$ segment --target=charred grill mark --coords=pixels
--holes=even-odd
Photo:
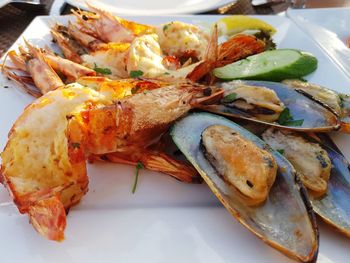
[[[273,160],[270,158],[266,156],[264,156],[263,159],[269,168],[273,168],[274,166]]]
[[[251,188],[255,187],[254,186],[253,183],[248,180],[246,180],[246,184]]]
[[[315,155],[316,153],[316,157],[318,161],[319,161],[322,168],[324,168],[328,167],[328,164],[326,160],[324,159],[323,154],[322,152],[316,152]]]

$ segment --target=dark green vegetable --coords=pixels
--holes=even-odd
[[[139,70],[135,70],[137,71],[131,71],[130,73],[130,77],[133,78],[137,78],[143,75],[143,71]]]
[[[302,126],[302,125],[304,121],[303,119],[299,120],[294,120],[292,114],[291,116],[290,111],[288,107],[286,107],[281,113],[278,120],[278,123],[285,126]]]
[[[253,35],[257,38],[265,43],[265,51],[269,50],[273,50],[276,49],[276,44],[274,43],[272,38],[269,32],[267,31],[261,31]]]
[[[284,149],[277,149],[276,151],[280,153],[282,155],[284,155]]]
[[[317,69],[317,59],[311,54],[297,50],[289,49],[278,49],[274,50],[270,50],[251,56],[247,58],[219,68],[217,68],[213,71],[215,76],[221,79],[227,80],[240,79],[253,79],[258,80],[281,81],[285,79],[298,79],[309,74]]]
[[[98,67],[96,63],[94,63],[94,68],[93,70],[98,73],[105,75],[109,75],[112,74],[111,70],[107,68],[102,68]]]
[[[236,93],[232,93],[227,95],[222,99],[223,104],[224,103],[230,103],[234,101],[236,99],[237,95]]]

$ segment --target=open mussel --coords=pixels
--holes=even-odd
[[[299,92],[285,84],[265,81],[232,81],[230,82],[222,83],[221,86],[224,90],[224,96],[218,103],[209,105],[198,105],[200,109],[229,117],[244,119],[267,125],[300,131],[315,132],[325,132],[339,129],[341,122],[338,115],[332,110],[309,97]]]
[[[324,87],[299,80],[284,80],[283,83],[303,94],[318,102],[325,107],[327,107],[331,110],[338,116],[341,121],[341,131],[349,133],[350,131],[350,96],[346,94],[339,93],[333,90]]]
[[[262,138],[273,148],[285,156],[294,166],[304,185],[309,191],[309,197],[314,211],[324,220],[335,227],[341,232],[350,237],[350,177],[349,164],[336,147],[327,135],[321,134],[312,137],[287,130],[281,130],[273,128],[269,128],[262,134]]]
[[[192,113],[174,124],[170,134],[180,150],[198,171],[215,195],[235,218],[263,241],[290,257],[303,262],[316,262],[318,250],[318,232],[313,212],[310,206],[305,188],[301,184],[291,164],[281,155],[277,152],[272,150],[266,143],[245,129],[226,118],[208,113]]]

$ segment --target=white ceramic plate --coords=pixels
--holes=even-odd
[[[350,8],[324,8],[320,9],[287,9],[287,16],[291,18],[297,25],[314,39],[324,50],[328,54],[339,64],[346,73],[350,76],[350,49],[346,44],[347,39],[350,37]]]
[[[237,222],[221,205],[205,185],[192,185],[179,182],[165,175],[158,173],[142,170],[135,195],[130,193],[134,177],[134,167],[104,163],[88,164],[88,172],[90,180],[89,191],[80,204],[70,210],[67,220],[66,239],[61,243],[48,241],[37,234],[29,223],[26,215],[19,214],[4,188],[0,186],[0,234],[1,262],[24,262],[28,263],[47,262],[123,262],[132,263],[145,262],[176,263],[180,262],[203,263],[227,263],[231,262],[260,263],[291,263],[292,261],[262,242]],[[271,16],[260,17],[277,28],[276,40],[281,48],[299,48],[313,53],[319,59],[319,69],[308,77],[310,81],[345,92],[350,84],[350,80],[346,76],[311,39],[285,17]],[[30,96],[21,92],[14,83],[8,81],[0,74],[0,148],[4,148],[8,131],[25,106],[33,100]],[[319,263],[348,263],[349,240],[324,224],[320,222],[320,244]],[[70,17],[37,17],[30,25],[23,34],[26,39],[41,46],[52,45],[49,34],[49,25],[56,21],[65,24]],[[175,16],[171,17],[127,17],[140,23],[157,24],[175,20],[193,23],[209,24],[217,20],[219,16]],[[347,136],[340,135],[335,139],[349,160],[350,154],[350,143]],[[6,84],[10,88],[1,88]],[[12,48],[20,43],[21,39]]]
[[[86,2],[93,4],[95,6],[111,12],[118,15],[159,15],[182,14],[191,14],[203,12],[213,10],[223,6],[230,3],[237,2],[234,0],[165,0],[120,0],[116,1],[112,0],[66,0],[66,2],[74,6],[79,7],[83,9],[87,9]]]

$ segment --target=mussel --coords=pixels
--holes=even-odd
[[[333,226],[346,236],[350,237],[350,202],[349,204],[350,196],[350,169],[349,171],[350,164],[340,152],[336,146],[328,136],[323,134],[317,134],[320,139],[320,144],[327,152],[331,160],[332,164],[331,174],[326,195],[322,198],[313,198],[311,195],[310,200],[314,210],[323,220]]]
[[[283,83],[316,101],[325,107],[327,107],[331,110],[338,116],[341,121],[341,131],[349,133],[350,131],[350,96],[347,94],[342,94],[330,89],[328,89],[319,85],[313,84],[299,80],[284,80]]]
[[[262,138],[273,148],[280,151],[294,166],[297,172],[301,177],[302,181],[309,191],[309,197],[314,211],[325,221],[335,227],[341,232],[350,237],[350,177],[349,164],[334,144],[326,134],[318,134],[317,137],[310,137],[304,134],[270,128],[262,134]]]
[[[245,129],[226,118],[208,113],[193,113],[175,123],[171,131],[172,138],[180,150],[198,171],[212,191],[225,207],[236,219],[257,236],[265,242],[290,257],[303,262],[315,262],[318,254],[318,231],[314,215],[309,203],[306,190],[301,183],[290,163],[281,155],[272,149],[263,141]],[[226,150],[218,149],[228,144],[235,152],[236,160],[249,161],[249,155],[254,155],[253,160],[263,166],[264,172],[262,172],[263,180],[259,182],[245,174],[241,183],[241,187],[236,186],[229,177],[230,169],[224,169],[223,161],[217,159],[224,154]],[[246,166],[237,161],[232,168],[233,177],[241,169],[246,172]],[[261,187],[259,194],[255,196],[249,193],[255,187]],[[223,145],[210,145],[219,143],[217,142],[219,137]],[[275,164],[278,168],[276,178],[274,174]],[[213,131],[217,133],[218,137],[211,135]],[[265,197],[265,188],[270,189]],[[246,152],[245,147],[251,148]],[[256,202],[250,203],[251,198]],[[256,147],[261,150],[253,149]],[[215,153],[220,151],[224,153]]]
[[[307,96],[299,92],[285,84],[265,81],[233,81],[222,83],[221,86],[224,90],[224,96],[222,100],[215,104],[207,105],[198,105],[200,109],[228,117],[237,118],[254,121],[254,122],[282,128],[308,132],[326,132],[339,129],[341,125],[341,120],[337,113],[330,108]],[[252,90],[253,86],[256,89],[261,89],[266,91],[262,101],[261,91],[258,93],[251,92],[247,94],[248,89]],[[245,96],[241,96],[238,92],[237,91],[245,90]]]

